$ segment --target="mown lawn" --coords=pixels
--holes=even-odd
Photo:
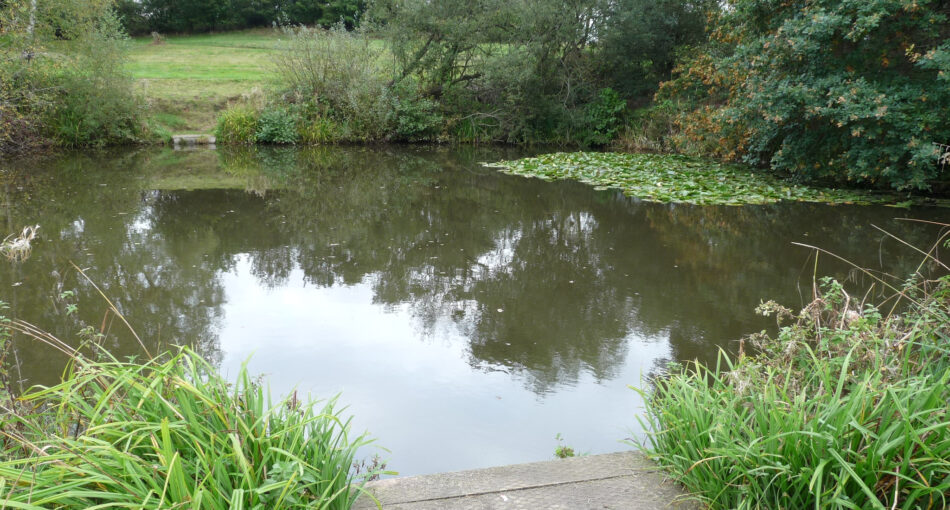
[[[128,67],[154,115],[154,121],[173,132],[210,132],[213,128],[217,111],[223,109],[229,101],[235,101],[257,89],[267,89],[273,85],[273,54],[282,34],[270,28],[224,33],[165,37],[165,44],[154,44],[151,36],[133,38]]]

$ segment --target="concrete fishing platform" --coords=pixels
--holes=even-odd
[[[380,480],[368,483],[366,489],[381,502],[383,510],[594,510],[701,509],[701,505],[687,499],[687,494],[675,483],[665,478],[655,465],[641,454],[630,451],[465,471]],[[354,510],[368,510],[377,508],[376,503],[364,495],[355,502]]]
[[[208,146],[214,149],[216,141],[216,137],[212,135],[200,134],[176,134],[171,137],[173,146],[176,150],[183,147]]]

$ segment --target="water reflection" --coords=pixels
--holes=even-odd
[[[106,292],[154,351],[169,343],[190,343],[228,371],[254,352],[253,367],[270,374],[279,390],[298,384],[325,396],[342,389],[356,416],[403,459],[402,472],[423,472],[546,458],[553,449],[553,434],[561,431],[583,450],[610,451],[635,423],[636,396],[624,387],[670,359],[712,361],[718,348],[733,349],[739,336],[768,326],[752,309],[764,297],[797,306],[809,294],[813,268],[808,250],[790,247],[793,240],[820,245],[858,262],[904,275],[915,269],[920,257],[894,241],[886,240],[870,226],[875,223],[921,245],[933,238],[932,227],[893,221],[904,213],[892,209],[793,204],[746,207],[706,207],[646,204],[574,183],[550,183],[501,175],[477,163],[517,155],[492,149],[389,148],[291,150],[147,151],[71,155],[53,160],[7,164],[2,170],[4,232],[13,232],[30,223],[43,226],[32,259],[0,270],[0,299],[10,302],[15,314],[70,340],[83,324],[106,332],[108,345],[120,355],[138,355],[134,342],[105,311],[101,298],[69,265],[74,260]],[[20,370],[30,382],[53,382],[64,361],[19,339]],[[849,277],[848,267],[822,260],[820,272]],[[914,210],[914,217],[938,218],[942,211]],[[77,314],[62,314],[69,301],[78,303]],[[59,298],[64,290],[75,290],[75,297]]]

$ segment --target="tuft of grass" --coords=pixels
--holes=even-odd
[[[36,238],[39,225],[29,226],[24,227],[19,235],[13,234],[6,237],[0,244],[0,254],[4,255],[9,261],[16,262],[21,262],[29,258],[32,252],[32,240]]]
[[[0,508],[37,509],[136,508],[140,509],[183,508],[215,510],[236,509],[348,509],[361,491],[363,481],[379,473],[379,469],[356,476],[353,470],[356,449],[369,442],[365,435],[353,436],[348,421],[340,416],[334,399],[322,403],[298,400],[296,394],[273,403],[267,391],[242,368],[233,386],[223,379],[207,361],[185,346],[173,353],[143,362],[119,361],[103,353],[103,360],[92,360],[69,350],[73,360],[61,384],[48,388],[35,388],[20,397],[18,413],[8,409],[0,433]],[[21,329],[33,327],[16,322]]]
[[[257,139],[258,127],[258,113],[253,109],[246,107],[235,107],[222,113],[218,119],[215,131],[217,142],[227,144],[253,144]]]
[[[649,432],[643,446],[651,451],[651,456],[711,508],[768,509],[840,508],[871,509],[948,508],[950,500],[950,275],[929,282],[917,276],[896,291],[905,308],[902,313],[884,315],[876,308],[851,298],[839,283],[825,279],[814,301],[797,314],[772,302],[760,305],[760,312],[793,321],[773,336],[762,333],[749,338],[758,353],[731,359],[723,353],[715,366],[672,367],[669,376],[656,381],[652,393],[639,389],[647,404],[643,425]],[[929,252],[928,261],[945,271],[949,269]]]

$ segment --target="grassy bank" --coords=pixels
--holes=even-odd
[[[94,360],[23,323],[13,322],[7,326],[42,339],[73,358],[62,383],[49,388],[35,388],[15,399],[3,398],[4,418],[0,426],[0,508],[39,509],[136,508],[140,509],[185,508],[214,510],[235,509],[349,509],[365,480],[379,471],[357,473],[354,464],[357,448],[369,442],[365,436],[354,436],[332,400],[322,403],[298,400],[296,394],[273,403],[265,389],[242,368],[232,385],[198,354],[185,348],[145,361],[118,361],[99,349]]]
[[[950,310],[950,276],[928,281],[919,276],[890,289],[897,294],[879,309],[848,293],[836,281],[824,280],[813,302],[796,314],[772,302],[761,305],[760,312],[777,316],[785,325],[776,336],[761,334],[751,337],[745,347],[757,354],[731,359],[724,354],[716,367],[696,365],[672,368],[670,375],[657,381],[648,397],[646,425],[651,431],[645,444],[656,460],[711,508],[876,508],[946,508],[950,501]],[[946,274],[948,267],[930,255],[924,264]]]
[[[171,132],[190,132],[209,133],[213,131],[218,113],[231,104],[273,87],[273,63],[280,32],[268,29],[261,29],[226,33],[174,36],[165,37],[159,45],[150,37],[133,38],[127,69],[136,81],[136,88],[145,98],[152,123]]]

